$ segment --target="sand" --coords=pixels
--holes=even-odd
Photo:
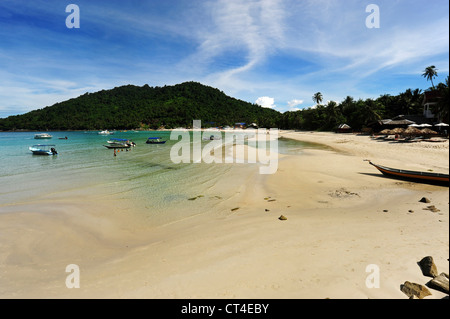
[[[363,159],[369,159],[383,165],[448,173],[449,142],[402,144],[374,141],[367,136],[310,132],[279,132],[284,137],[329,145],[329,150],[307,149],[301,155],[285,155],[279,159],[277,174],[261,175],[255,165],[235,165],[210,194],[228,194],[208,212],[170,223],[156,226],[144,218],[126,216],[126,207],[88,198],[83,204],[66,198],[44,203],[38,209],[30,203],[3,207],[0,217],[0,298],[267,298],[284,299],[325,298],[348,299],[407,299],[406,295],[400,291],[400,285],[407,281],[424,284],[431,279],[423,276],[417,262],[426,256],[432,256],[440,273],[449,271],[449,195],[447,187],[411,183],[385,178]],[[66,267],[75,263],[80,269],[80,288],[66,288]],[[375,274],[373,269],[379,269],[379,286],[370,287]],[[443,298],[445,294],[432,289],[428,299]],[[424,210],[428,205],[435,205],[440,212]],[[429,204],[418,202],[423,196],[431,199]],[[280,215],[286,216],[287,220],[279,220]]]

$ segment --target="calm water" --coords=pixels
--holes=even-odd
[[[117,132],[109,136],[99,135],[95,132],[47,132],[54,137],[48,140],[34,140],[34,134],[41,132],[0,132],[0,211],[8,206],[54,199],[80,196],[79,200],[83,200],[83,196],[104,196],[109,200],[113,199],[130,201],[138,211],[146,211],[163,216],[169,209],[178,211],[177,219],[182,217],[185,206],[191,204],[188,199],[199,195],[216,200],[205,201],[195,201],[200,209],[206,209],[226,199],[228,195],[223,194],[221,184],[234,165],[258,165],[254,164],[174,164],[170,158],[170,149],[177,141],[170,141],[170,132]],[[103,147],[110,137],[130,139],[138,145],[128,151],[122,151],[113,156],[113,151]],[[305,144],[296,141],[280,139],[278,146],[280,154],[300,154]],[[27,148],[35,144],[55,144],[58,156],[43,156],[33,155]],[[145,143],[148,137],[161,137],[168,142],[162,145],[149,145]],[[170,221],[172,217],[166,215],[166,221]],[[203,140],[204,144],[210,143]]]

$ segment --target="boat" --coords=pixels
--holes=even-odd
[[[34,137],[36,139],[51,139],[52,137],[52,135],[45,133],[38,133],[40,134],[35,134]]]
[[[163,141],[161,137],[149,137],[146,142],[146,144],[163,144],[167,142],[165,141]]]
[[[425,172],[405,170],[391,168],[375,164],[369,161],[369,163],[378,169],[383,175],[394,178],[411,181],[432,184],[449,186],[449,175],[441,173]]]
[[[108,145],[103,145],[106,147],[110,149],[117,148],[128,148],[136,146],[137,145],[133,142],[127,139],[111,138],[113,139],[111,139],[107,141]]]
[[[98,132],[98,135],[110,135],[114,133],[107,130],[103,130],[103,131]]]
[[[34,155],[56,155],[58,154],[55,148],[55,145],[51,144],[44,145],[42,144],[37,144],[39,145],[34,145],[28,148]]]

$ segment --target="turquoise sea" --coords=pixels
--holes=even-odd
[[[121,203],[122,207],[133,207],[134,211],[149,215],[158,223],[165,223],[176,219],[188,217],[184,214],[201,213],[215,208],[219,211],[224,201],[233,196],[233,192],[227,192],[231,183],[238,185],[245,179],[240,180],[239,174],[257,168],[258,164],[192,164],[188,163],[176,164],[170,160],[170,148],[179,141],[170,140],[171,131],[117,131],[108,136],[99,135],[97,131],[78,132],[48,132],[54,138],[46,140],[34,139],[34,135],[42,132],[0,132],[0,212],[22,204],[70,200],[74,202],[91,200],[108,201]],[[278,145],[279,154],[301,154],[304,148],[313,146],[296,141],[280,139]],[[137,146],[127,151],[119,151],[115,157],[113,151],[104,147],[109,138],[131,139]],[[45,156],[33,155],[28,148],[36,144],[54,144],[59,155],[53,156]],[[165,145],[150,145],[145,143],[148,137],[160,137],[168,141]],[[195,202],[195,209],[189,207]],[[203,146],[210,141],[202,141]]]

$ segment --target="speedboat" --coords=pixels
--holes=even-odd
[[[55,145],[51,144],[46,145],[38,144],[39,145],[34,145],[28,148],[34,155],[56,155],[58,154],[55,148]]]
[[[165,141],[163,141],[161,137],[149,137],[146,142],[146,144],[163,144],[167,142]]]
[[[104,130],[97,133],[100,135],[110,135],[114,133],[107,130]]]
[[[129,148],[136,145],[135,143],[127,139],[111,138],[113,139],[111,139],[107,141],[108,145],[104,145],[105,147],[110,149],[121,148]]]
[[[37,139],[51,139],[52,137],[52,135],[45,133],[38,133],[40,134],[35,134],[34,138]]]

